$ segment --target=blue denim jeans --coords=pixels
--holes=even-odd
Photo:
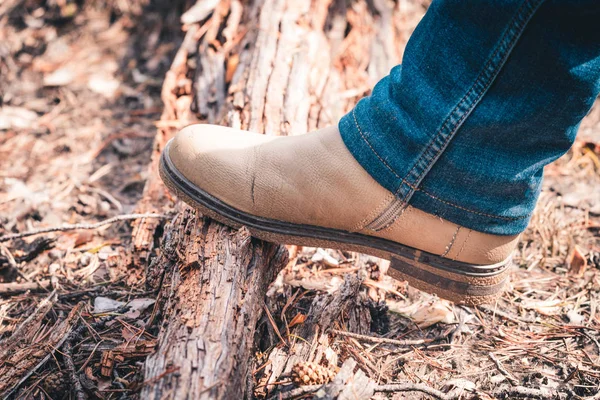
[[[339,127],[345,143],[358,162],[383,186],[395,194],[402,207],[409,205],[477,231],[503,235],[518,234],[526,228],[540,191],[544,166],[563,155],[573,143],[580,122],[591,107],[600,90],[600,0],[434,0],[425,16],[414,32],[407,45],[402,65],[396,67],[375,86],[371,95],[361,100],[351,112],[342,118]]]

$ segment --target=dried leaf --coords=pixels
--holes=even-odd
[[[0,130],[29,128],[33,126],[38,118],[38,114],[26,108],[18,107],[4,106],[0,108]]]
[[[98,314],[116,310],[126,304],[125,302],[118,301],[105,297],[99,296],[94,299],[94,304],[93,313]]]
[[[319,262],[331,267],[339,267],[340,262],[328,253],[328,252],[321,248],[318,248],[315,254],[312,256],[311,261],[315,263],[319,263]]]
[[[114,78],[110,76],[100,75],[94,75],[89,78],[88,83],[88,88],[93,91],[97,93],[102,95],[107,98],[113,98],[118,89],[120,85],[120,82]]]
[[[138,318],[142,311],[143,311],[155,303],[155,299],[147,298],[136,298],[126,304],[129,306],[129,310],[125,313],[125,317],[133,319]]]
[[[296,325],[304,323],[306,319],[306,315],[302,314],[303,313],[299,313],[295,315],[295,316],[290,322],[288,325],[289,328],[291,328]]]
[[[577,310],[571,310],[566,314],[568,318],[570,323],[574,325],[583,325],[585,321],[585,316],[581,315]]]
[[[239,54],[235,53],[237,54],[233,54],[228,58],[227,62],[226,77],[226,83],[230,83],[232,80],[235,72],[239,63]]]
[[[526,301],[522,303],[523,308],[536,311],[540,314],[547,316],[551,316],[560,314],[563,306],[563,301],[555,299],[554,300],[530,301]]]
[[[61,68],[49,74],[44,77],[43,82],[44,86],[64,86],[70,84],[74,79],[75,75],[73,71],[69,68]]]
[[[587,258],[583,254],[581,250],[578,246],[575,246],[574,250],[569,258],[568,265],[569,266],[568,273],[569,276],[579,277],[583,276],[587,266]]]
[[[418,302],[407,306],[399,302],[388,300],[387,303],[390,311],[398,313],[411,319],[416,323],[419,328],[425,328],[440,322],[445,323],[451,323],[455,321],[455,316],[452,307],[449,302],[440,299],[435,301]]]
[[[203,20],[211,14],[219,2],[219,0],[202,0],[199,1],[181,16],[181,23],[186,25],[201,21]]]

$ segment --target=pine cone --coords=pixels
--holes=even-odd
[[[292,380],[297,386],[308,385],[318,385],[327,383],[333,380],[336,374],[331,370],[316,363],[310,362],[302,362],[295,365],[292,369],[291,374]]]
[[[67,377],[65,371],[56,371],[47,376],[44,380],[42,386],[46,392],[52,395],[63,393],[67,388]]]

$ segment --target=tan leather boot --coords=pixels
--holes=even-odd
[[[254,236],[271,242],[335,248],[366,253],[391,260],[390,275],[409,282],[413,286],[451,300],[471,304],[493,301],[501,292],[507,276],[510,255],[518,240],[518,236],[498,236],[473,231],[411,207],[404,208],[393,194],[377,183],[357,162],[345,146],[337,128],[332,127],[304,135],[287,137],[273,137],[212,125],[193,125],[184,129],[168,144],[163,153],[160,166],[161,175],[167,186],[182,199],[208,216],[233,227],[247,226]]]

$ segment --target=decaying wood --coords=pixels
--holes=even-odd
[[[142,392],[143,399],[179,398],[202,399],[242,399],[251,354],[255,328],[262,306],[265,291],[277,272],[286,261],[287,253],[284,248],[252,239],[246,229],[235,231],[215,222],[203,219],[189,208],[180,213],[167,229],[170,235],[163,245],[163,255],[158,262],[166,268],[160,296],[163,298],[165,318],[163,322],[157,351],[146,360],[145,372],[146,384]]]
[[[53,305],[56,296],[54,293],[41,303],[31,317],[24,321],[14,334],[6,340],[0,343],[0,387],[0,398],[6,398],[23,382],[40,367],[49,360],[52,355],[63,343],[67,338],[78,315],[80,308],[76,306],[65,319],[56,323],[53,327],[43,325],[42,320]]]
[[[270,387],[276,382],[281,380],[282,376],[288,375],[296,364],[300,362],[320,362],[324,357],[330,365],[337,365],[337,359],[330,359],[334,352],[327,352],[329,345],[329,330],[341,312],[350,308],[356,301],[361,282],[356,275],[347,274],[340,289],[332,293],[322,293],[315,297],[307,314],[308,318],[290,338],[291,343],[282,343],[270,353],[264,372],[263,377],[259,382],[257,388],[257,393],[261,395],[267,394]]]
[[[170,69],[166,74],[161,95],[164,105],[156,136],[154,140],[150,163],[148,169],[148,176],[141,199],[136,208],[138,214],[160,214],[164,212],[169,200],[164,186],[158,174],[158,167],[162,150],[168,141],[179,128],[189,124],[192,119],[189,108],[190,100],[191,82],[186,81],[188,55],[196,51],[196,37],[198,26],[193,24],[188,30],[183,42],[175,57]],[[133,266],[143,268],[149,261],[155,246],[157,228],[164,222],[159,219],[139,218],[133,222],[132,242]]]
[[[163,92],[165,100],[164,126],[180,128],[186,105],[192,107],[203,122],[216,123],[257,132],[276,135],[299,134],[335,123],[370,85],[370,79],[379,78],[394,61],[390,40],[385,41],[385,31],[391,29],[390,18],[381,17],[374,25],[384,27],[375,31],[367,25],[373,22],[363,9],[350,10],[345,1],[294,2],[286,0],[264,0],[246,4],[236,0],[218,2],[202,0],[197,7],[208,19],[187,26],[196,33],[188,34],[170,73],[180,79],[175,87],[167,74]],[[146,363],[144,397],[167,398],[192,395],[223,398],[234,390],[241,395],[248,362],[250,343],[233,345],[236,335],[233,310],[240,304],[233,301],[223,309],[208,307],[223,297],[255,303],[245,311],[247,334],[251,336],[260,312],[265,290],[274,269],[283,266],[270,257],[279,253],[269,245],[257,243],[249,250],[245,234],[232,232],[213,222],[204,222],[186,211],[165,230],[161,255],[148,267],[147,280],[151,287],[159,287],[161,272],[166,270],[156,311],[165,315],[158,350]],[[325,332],[359,290],[358,278],[347,276],[341,291],[334,295],[324,294],[315,299],[310,316],[297,335],[307,341],[293,341],[293,352],[283,348],[272,352],[263,383],[267,388],[298,361],[321,358],[328,346]],[[243,254],[263,254],[262,258],[253,257],[253,270],[261,271],[262,279],[250,290],[233,285],[208,293],[204,287],[213,281],[204,282],[200,277],[228,273],[227,268],[247,271],[249,260],[239,257]],[[160,129],[155,144],[151,172],[139,212],[149,212],[148,204],[158,205],[165,200],[164,189],[156,176],[157,156],[171,133]],[[353,34],[362,36],[356,58],[343,61],[344,69],[338,67],[344,44],[344,32],[349,22],[353,25]],[[134,238],[137,254],[144,248],[148,256],[154,242],[154,226],[136,227]],[[363,56],[376,36],[379,41],[375,64],[377,70],[365,75]],[[351,318],[356,329],[368,322],[365,307],[356,309]],[[225,258],[226,262],[217,266],[208,249]],[[237,365],[235,372],[220,351],[230,355],[226,358]],[[194,76],[193,90],[185,83],[189,76]],[[392,5],[377,3],[381,13]],[[206,12],[208,4],[215,7],[210,15]],[[212,345],[212,341],[219,343],[217,352]],[[353,74],[353,80],[345,78],[348,73]],[[200,238],[185,237],[195,234]]]
[[[285,265],[285,249],[253,240],[246,231],[235,232],[215,222],[203,220],[186,207],[184,213],[179,213],[165,231],[161,255],[148,268],[147,279],[150,286],[158,288],[162,281],[160,296],[156,311],[164,315],[157,352],[147,359],[145,367],[146,385],[143,390],[142,398],[241,398],[244,391],[256,323],[262,311],[262,303],[267,286],[279,269]],[[192,105],[205,121],[216,123],[228,112],[225,106],[225,82],[227,75],[224,61],[235,42],[242,37],[237,32],[241,17],[241,2],[222,1],[214,4],[215,9],[202,26],[190,25],[184,44],[185,48],[178,53],[178,59],[173,64],[171,77],[177,77],[176,81],[168,75],[164,85],[165,113],[169,128],[178,128],[193,119],[189,118]],[[151,174],[142,203],[156,206],[164,197],[164,189],[155,171],[160,151],[173,131],[160,130],[157,136]],[[134,231],[135,244],[151,252],[155,226],[147,226]],[[229,42],[215,48],[215,41],[223,25],[227,31],[222,34]],[[195,76],[195,89],[192,103],[192,85],[187,76]],[[240,77],[231,76],[233,85],[240,81]],[[195,73],[187,68],[189,64],[196,67]]]

